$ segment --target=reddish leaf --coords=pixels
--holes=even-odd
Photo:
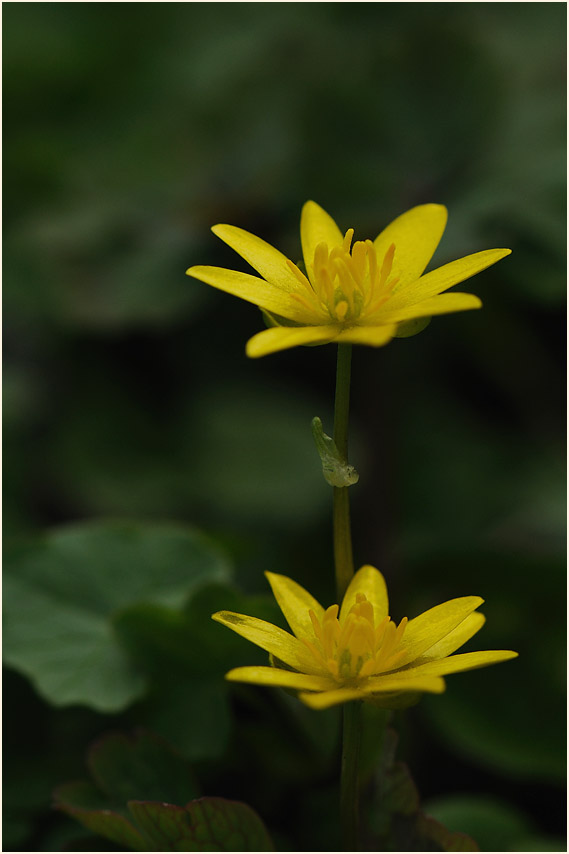
[[[134,819],[154,844],[157,851],[269,851],[274,850],[270,839],[262,821],[254,811],[245,804],[220,798],[206,797],[188,803],[185,808],[163,803],[131,801],[128,805]]]

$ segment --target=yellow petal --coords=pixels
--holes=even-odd
[[[411,679],[426,676],[440,676],[456,672],[466,671],[509,660],[517,657],[519,653],[503,650],[492,650],[490,651],[482,651],[460,654],[427,662],[416,667],[412,666],[401,674],[409,674]]]
[[[410,306],[436,295],[488,268],[512,252],[508,249],[492,249],[482,251],[451,262],[428,273],[416,281],[396,290],[394,294],[384,306],[389,311]]]
[[[269,572],[264,572],[271,586],[275,598],[291,629],[297,637],[302,638],[314,639],[314,630],[308,611],[312,609],[319,620],[324,616],[324,609],[317,600],[300,585],[286,576]]]
[[[387,303],[383,312],[378,312],[377,316],[381,318],[382,322],[397,323],[416,318],[427,317],[468,310],[482,308],[482,301],[475,295],[463,293],[445,293],[422,301],[405,308],[392,311],[388,309],[391,303]]]
[[[187,274],[214,287],[252,303],[267,310],[293,320],[304,316],[305,312],[300,305],[286,293],[260,278],[244,273],[223,268],[208,266],[195,266],[186,270]]]
[[[317,204],[313,201],[309,201],[303,206],[300,225],[302,249],[306,268],[309,277],[313,282],[313,268],[314,252],[317,245],[323,242],[327,245],[329,250],[342,244],[343,236],[333,218]]]
[[[391,244],[396,245],[390,279],[398,278],[400,287],[412,282],[420,277],[433,255],[439,243],[447,222],[447,211],[444,206],[436,204],[425,204],[411,209],[394,220],[374,241],[379,268]]]
[[[304,704],[314,709],[323,709],[349,701],[354,700],[361,700],[365,699],[364,693],[357,689],[339,688],[334,690],[330,690],[318,693],[301,693],[297,696]]]
[[[354,575],[347,589],[341,606],[339,620],[343,623],[356,601],[357,593],[363,593],[374,607],[374,618],[376,623],[388,615],[388,595],[385,581],[381,573],[374,567],[370,565],[364,565]]]
[[[243,637],[275,656],[286,664],[301,672],[317,674],[321,672],[315,659],[302,642],[292,635],[276,626],[260,619],[223,610],[212,615],[212,619],[231,629]]]
[[[241,228],[220,223],[212,228],[213,233],[226,243],[242,257],[269,282],[278,288],[290,293],[302,292],[305,290],[287,263],[287,258],[275,248],[265,241]]]
[[[452,631],[441,640],[425,651],[413,664],[413,666],[425,663],[428,661],[443,658],[449,655],[462,646],[481,629],[485,622],[486,618],[479,612],[473,612]]]
[[[436,693],[440,693],[444,692],[446,686],[444,680],[437,674],[421,674],[406,676],[411,671],[404,671],[402,674],[394,673],[383,676],[370,677],[364,685],[363,690],[366,694],[401,693],[419,692]]]
[[[335,684],[332,678],[323,677],[284,670],[272,667],[258,667],[251,666],[236,668],[228,672],[225,677],[228,680],[263,685],[289,688],[301,690],[310,690],[319,691],[331,689]]]
[[[274,327],[258,333],[247,342],[246,351],[248,357],[257,358],[275,352],[306,344],[327,343],[335,339],[339,331],[338,325],[332,324],[324,326],[282,327]]]
[[[384,326],[382,321],[382,325],[357,326],[342,330],[335,340],[339,343],[348,343],[365,345],[379,347],[388,343],[393,337],[397,328],[396,323],[387,322]]]
[[[323,709],[335,705],[353,700],[363,700],[385,694],[396,694],[399,698],[402,693],[442,693],[445,689],[445,683],[443,679],[437,676],[425,676],[414,678],[403,678],[396,674],[391,674],[388,676],[371,678],[359,688],[339,688],[318,693],[310,694],[301,693],[298,698],[307,705],[315,709]]]
[[[398,662],[398,667],[402,667],[414,661],[428,649],[448,635],[471,613],[485,601],[479,597],[471,596],[454,599],[438,605],[409,621],[400,643],[405,653]]]

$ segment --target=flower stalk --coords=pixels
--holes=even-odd
[[[333,500],[333,533],[335,570],[338,601],[341,601],[354,573],[350,520],[349,495],[349,487],[334,487]],[[348,456],[348,430],[352,344],[338,344],[334,422],[334,440],[339,452],[347,462]]]
[[[361,737],[361,701],[350,702],[346,703],[343,710],[343,735],[341,769],[341,829],[343,851],[359,851],[359,760]]]
[[[359,819],[359,760],[361,736],[361,701],[345,703],[343,714],[340,805],[342,843],[344,851],[359,851],[358,841]],[[350,522],[349,487],[334,487],[333,500],[333,524],[334,556],[338,602],[342,599],[354,574],[354,566]],[[347,463],[348,457],[348,439],[352,344],[338,344],[334,421],[334,440],[339,452]]]

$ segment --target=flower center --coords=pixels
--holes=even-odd
[[[352,242],[354,229],[348,229],[341,245],[329,250],[325,241],[317,245],[314,252],[312,281],[308,280],[292,262],[288,262],[290,268],[308,291],[304,295],[294,294],[293,298],[312,310],[316,309],[319,314],[325,313],[331,321],[349,324],[354,322],[363,314],[373,314],[388,297],[397,280],[392,280],[387,288],[387,282],[392,269],[395,245],[390,245],[379,268],[374,243],[370,240]]]
[[[325,667],[337,681],[344,683],[353,681],[393,669],[404,654],[400,644],[408,618],[403,618],[397,627],[388,615],[375,625],[373,606],[363,593],[357,593],[356,600],[342,624],[338,619],[339,608],[337,604],[330,606],[325,612],[321,620],[317,618],[313,610],[308,611],[314,630],[314,642],[304,639],[305,644],[321,666]]]

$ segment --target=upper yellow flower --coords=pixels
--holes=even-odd
[[[415,207],[395,219],[376,239],[352,242],[354,230],[350,229],[343,235],[332,218],[316,202],[308,201],[303,207],[300,228],[306,275],[277,249],[243,229],[228,225],[216,225],[211,230],[247,261],[263,278],[227,269],[208,266],[192,266],[187,274],[257,305],[269,315],[269,320],[274,326],[255,335],[247,343],[247,356],[257,357],[303,344],[348,343],[382,346],[396,335],[399,324],[411,320],[481,307],[481,302],[476,296],[462,293],[442,294],[449,288],[485,269],[510,253],[510,249],[490,249],[470,255],[422,275],[436,249],[446,225],[447,211],[443,205],[428,204]]]
[[[294,635],[260,619],[225,611],[214,614],[213,619],[225,625],[271,654],[276,660],[274,667],[238,667],[225,675],[231,680],[300,690],[299,699],[312,708],[321,709],[351,700],[371,700],[386,708],[397,708],[411,701],[421,692],[440,693],[446,688],[442,675],[476,668],[517,657],[517,653],[510,651],[483,651],[449,656],[479,630],[485,622],[484,615],[474,612],[484,600],[479,597],[469,596],[448,601],[409,621],[404,617],[397,626],[388,615],[387,589],[382,574],[372,566],[365,565],[355,574],[346,592],[341,607],[334,605],[325,610],[304,588],[286,576],[266,572],[276,599]]]

